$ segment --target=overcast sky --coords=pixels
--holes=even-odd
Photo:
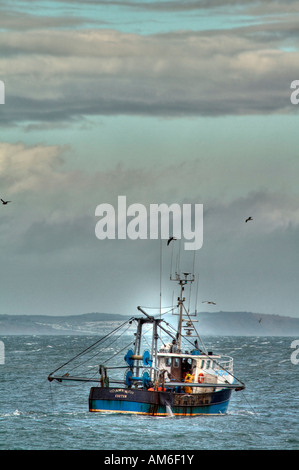
[[[128,204],[139,203],[148,208],[152,203],[203,204],[203,246],[195,255],[195,273],[199,278],[197,307],[206,311],[243,311],[299,317],[299,188],[298,107],[290,102],[291,82],[299,78],[299,4],[294,1],[167,1],[76,1],[2,0],[0,7],[0,78],[5,84],[5,104],[0,105],[0,197],[13,202],[0,207],[0,313],[65,315],[92,312],[135,314],[137,305],[157,307],[160,301],[160,240],[100,240],[95,236],[96,206],[108,202],[117,210],[117,196],[126,195]],[[186,252],[178,240],[168,247],[164,239],[162,246],[162,305],[169,306],[172,302],[174,284],[168,287],[170,270],[180,258],[180,269],[192,270],[194,253]],[[217,305],[207,307],[202,300],[213,300]],[[254,220],[244,223],[250,215]]]

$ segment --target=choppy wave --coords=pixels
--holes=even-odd
[[[6,353],[5,364],[1,366],[0,449],[58,449],[143,450],[260,449],[298,449],[298,437],[299,411],[297,393],[299,386],[299,366],[291,363],[291,338],[227,337],[209,337],[204,339],[212,350],[234,356],[234,374],[246,384],[246,391],[233,393],[227,416],[206,416],[194,418],[172,417],[169,409],[169,416],[165,418],[88,413],[89,385],[48,383],[48,373],[94,342],[97,338],[90,336],[52,336],[36,337],[6,336],[5,341]],[[121,350],[126,344],[129,338],[122,338],[122,342],[114,346]],[[102,353],[109,354],[114,350],[108,346]],[[100,360],[96,357],[92,362],[95,367]]]

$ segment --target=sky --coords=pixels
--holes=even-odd
[[[175,267],[195,273],[198,283],[194,283],[191,309],[215,311],[241,311],[299,317],[298,267],[299,263],[299,189],[298,108],[290,101],[292,81],[299,79],[299,4],[294,1],[199,0],[125,1],[75,1],[3,0],[0,5],[0,78],[5,84],[5,104],[0,104],[0,197],[11,202],[0,206],[0,314],[27,314],[66,315],[94,312],[137,314],[136,306],[159,308],[161,295],[163,309],[171,305],[176,297],[176,285],[169,278]],[[126,196],[127,204],[142,204],[148,211],[151,204],[203,204],[203,246],[194,252],[184,250],[182,240],[177,240],[167,246],[166,240],[136,239],[98,239],[95,234],[97,205],[107,203],[117,209],[118,196]],[[211,299],[216,305],[202,304]]]

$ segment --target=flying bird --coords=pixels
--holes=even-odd
[[[4,201],[2,198],[1,200],[2,204],[5,205],[9,203],[10,202],[12,201]]]
[[[212,301],[202,301],[202,303],[206,303],[214,305],[216,305],[216,303]]]
[[[249,217],[245,220],[246,224],[249,220],[250,221],[254,219],[252,217]]]
[[[172,237],[169,238],[167,242],[167,247],[169,245],[171,241],[176,240],[176,238],[172,236]]]

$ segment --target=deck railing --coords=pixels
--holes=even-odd
[[[219,370],[224,370],[230,373],[233,373],[233,358],[229,356],[222,356],[222,358],[218,360],[217,361],[214,366],[214,370],[218,371]]]

